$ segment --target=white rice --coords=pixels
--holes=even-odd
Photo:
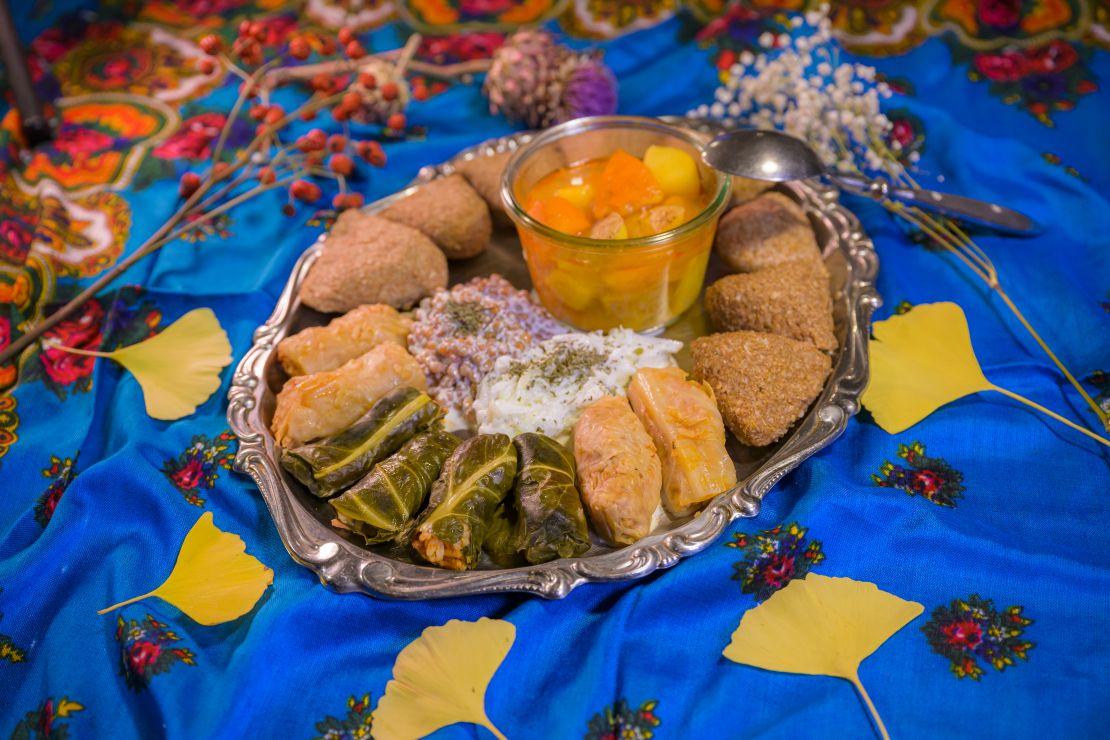
[[[539,432],[566,443],[581,412],[592,402],[606,395],[624,395],[628,384],[637,370],[646,367],[675,367],[674,355],[682,348],[683,343],[673,340],[643,336],[626,329],[615,329],[606,334],[601,332],[566,334],[550,338],[525,353],[519,358],[501,357],[480,383],[473,407],[479,431],[483,433],[502,433],[512,436],[527,432]]]

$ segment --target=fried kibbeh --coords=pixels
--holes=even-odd
[[[736,331],[697,338],[690,346],[693,363],[693,377],[706,383],[712,388],[725,423],[741,443],[757,448],[779,440],[806,411],[822,390],[832,367],[831,359],[809,343],[772,334],[746,331]]]
[[[732,205],[739,205],[753,200],[775,186],[774,182],[759,180],[733,175],[732,178]]]
[[[475,256],[487,249],[492,233],[492,225],[489,208],[477,191],[458,173],[422,184],[415,192],[380,212],[382,217],[419,230],[432,239],[449,259],[461,259]]]
[[[751,273],[733,274],[720,279],[707,288],[704,299],[706,312],[717,331],[727,332],[741,330],[765,332],[811,343],[820,350],[830,351],[837,348],[828,279],[825,271],[816,269],[813,261],[805,260],[783,263]]]
[[[411,227],[353,209],[342,212],[325,239],[322,252],[301,286],[300,297],[305,305],[324,313],[344,313],[364,304],[381,303],[404,309],[447,285],[448,274],[446,257],[427,236]]]
[[[820,260],[820,254],[814,233],[802,209],[793,201],[782,193],[771,192],[731,209],[719,222],[715,244],[716,250],[731,272],[752,272],[786,262],[802,260]]]
[[[511,223],[506,213],[500,194],[502,176],[512,151],[488,156],[479,156],[461,162],[456,165],[457,172],[461,173],[469,183],[486,202],[496,223],[507,225]]]

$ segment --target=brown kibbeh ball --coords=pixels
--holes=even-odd
[[[422,184],[415,192],[380,212],[383,217],[419,230],[432,239],[449,259],[458,259],[476,256],[486,249],[493,233],[489,209],[484,199],[458,173]]]
[[[772,182],[757,180],[734,175],[732,177],[732,205],[739,205],[751,201],[773,187],[776,183]]]
[[[796,203],[781,193],[771,192],[731,209],[721,220],[718,227],[715,244],[718,253],[728,268],[734,272],[752,272],[785,262],[806,259],[821,259],[813,231],[804,213]]]
[[[831,370],[831,359],[808,343],[772,334],[738,331],[697,338],[691,345],[694,378],[708,383],[713,390],[725,423],[742,444],[757,447],[765,446],[781,438],[806,411],[820,393]]]
[[[495,220],[508,222],[503,203],[500,194],[502,175],[513,152],[506,152],[489,156],[477,156],[472,159],[459,162],[456,166],[456,170],[463,175],[470,184],[481,196],[486,202]]]
[[[448,275],[446,258],[429,238],[413,228],[356,210],[347,210],[340,215],[325,239],[321,254],[310,270],[300,289],[300,299],[309,307],[327,313],[344,313],[364,304],[384,303],[397,308],[406,308],[447,285]]]
[[[729,275],[710,285],[704,297],[706,311],[716,330],[724,332],[742,330],[765,332],[809,342],[819,349],[830,351],[837,348],[828,279],[825,271],[816,269],[812,260],[783,263],[751,273]]]

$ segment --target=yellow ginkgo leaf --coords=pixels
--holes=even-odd
[[[839,677],[850,681],[860,693],[872,714],[882,737],[888,737],[885,727],[858,677],[858,665],[892,635],[922,613],[923,606],[880,590],[872,583],[810,574],[803,580],[794,580],[763,603],[745,613],[723,654],[732,661],[774,671]]]
[[[870,380],[861,400],[881,428],[892,434],[899,433],[918,423],[941,406],[971,394],[984,391],[995,391],[1028,405],[1104,444],[1110,445],[1110,441],[1017,394],[993,384],[985,377],[973,350],[966,317],[960,306],[950,302],[917,305],[907,313],[872,324],[873,339],[869,342],[870,362]]]
[[[374,712],[373,736],[379,740],[415,740],[453,723],[464,722],[483,726],[502,740],[506,739],[487,717],[485,710],[485,692],[494,674],[508,653],[515,639],[515,625],[502,620],[482,618],[475,622],[452,620],[444,625],[425,629],[421,636],[404,648],[398,656],[384,694]]]
[[[200,624],[213,625],[231,621],[249,612],[273,580],[273,571],[245,551],[245,544],[238,535],[222,531],[213,524],[212,513],[205,512],[187,535],[180,549],[177,560],[169,577],[155,590],[101,610],[99,615],[152,596],[156,596],[172,604]]]
[[[147,413],[155,419],[174,420],[191,414],[217,390],[220,384],[220,372],[232,361],[231,346],[226,334],[211,308],[200,308],[187,313],[154,337],[111,352],[90,351],[53,344],[47,346],[72,353],[112,359],[127,368],[134,376],[142,389]]]
[[[873,323],[870,345],[870,382],[861,400],[880,427],[892,434],[901,432],[919,422],[941,406],[973,393],[993,389],[993,385],[984,376],[972,347],[966,318],[961,308],[953,302],[916,305],[910,312]]]

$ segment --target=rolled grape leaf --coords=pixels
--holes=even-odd
[[[446,461],[440,476],[433,486],[428,507],[418,520],[412,543],[415,550],[427,562],[454,570],[470,569],[475,567],[494,512],[510,490],[517,470],[517,454],[510,438],[502,434],[476,436],[463,442]]]
[[[406,386],[392,391],[377,402],[349,428],[337,434],[283,452],[281,460],[282,466],[307,487],[311,493],[322,498],[329,498],[349,487],[365,475],[376,464],[394,453],[418,432],[439,427],[444,412],[426,393]]]
[[[508,496],[505,501],[495,510],[490,522],[486,538],[483,544],[483,549],[498,566],[506,568],[516,567],[525,564],[517,534],[517,521],[515,513],[511,508],[511,500]]]
[[[424,505],[445,461],[460,443],[458,437],[446,431],[435,431],[412,437],[397,453],[375,466],[370,473],[341,495],[330,502],[337,515],[340,524],[363,537],[369,545],[384,542],[401,534]]]
[[[517,513],[516,540],[527,562],[537,564],[561,557],[575,557],[587,551],[590,546],[586,518],[579,492],[575,484],[575,463],[572,454],[554,439],[538,433],[525,433],[516,437],[513,441],[519,456],[519,471],[513,494],[513,507]]]

